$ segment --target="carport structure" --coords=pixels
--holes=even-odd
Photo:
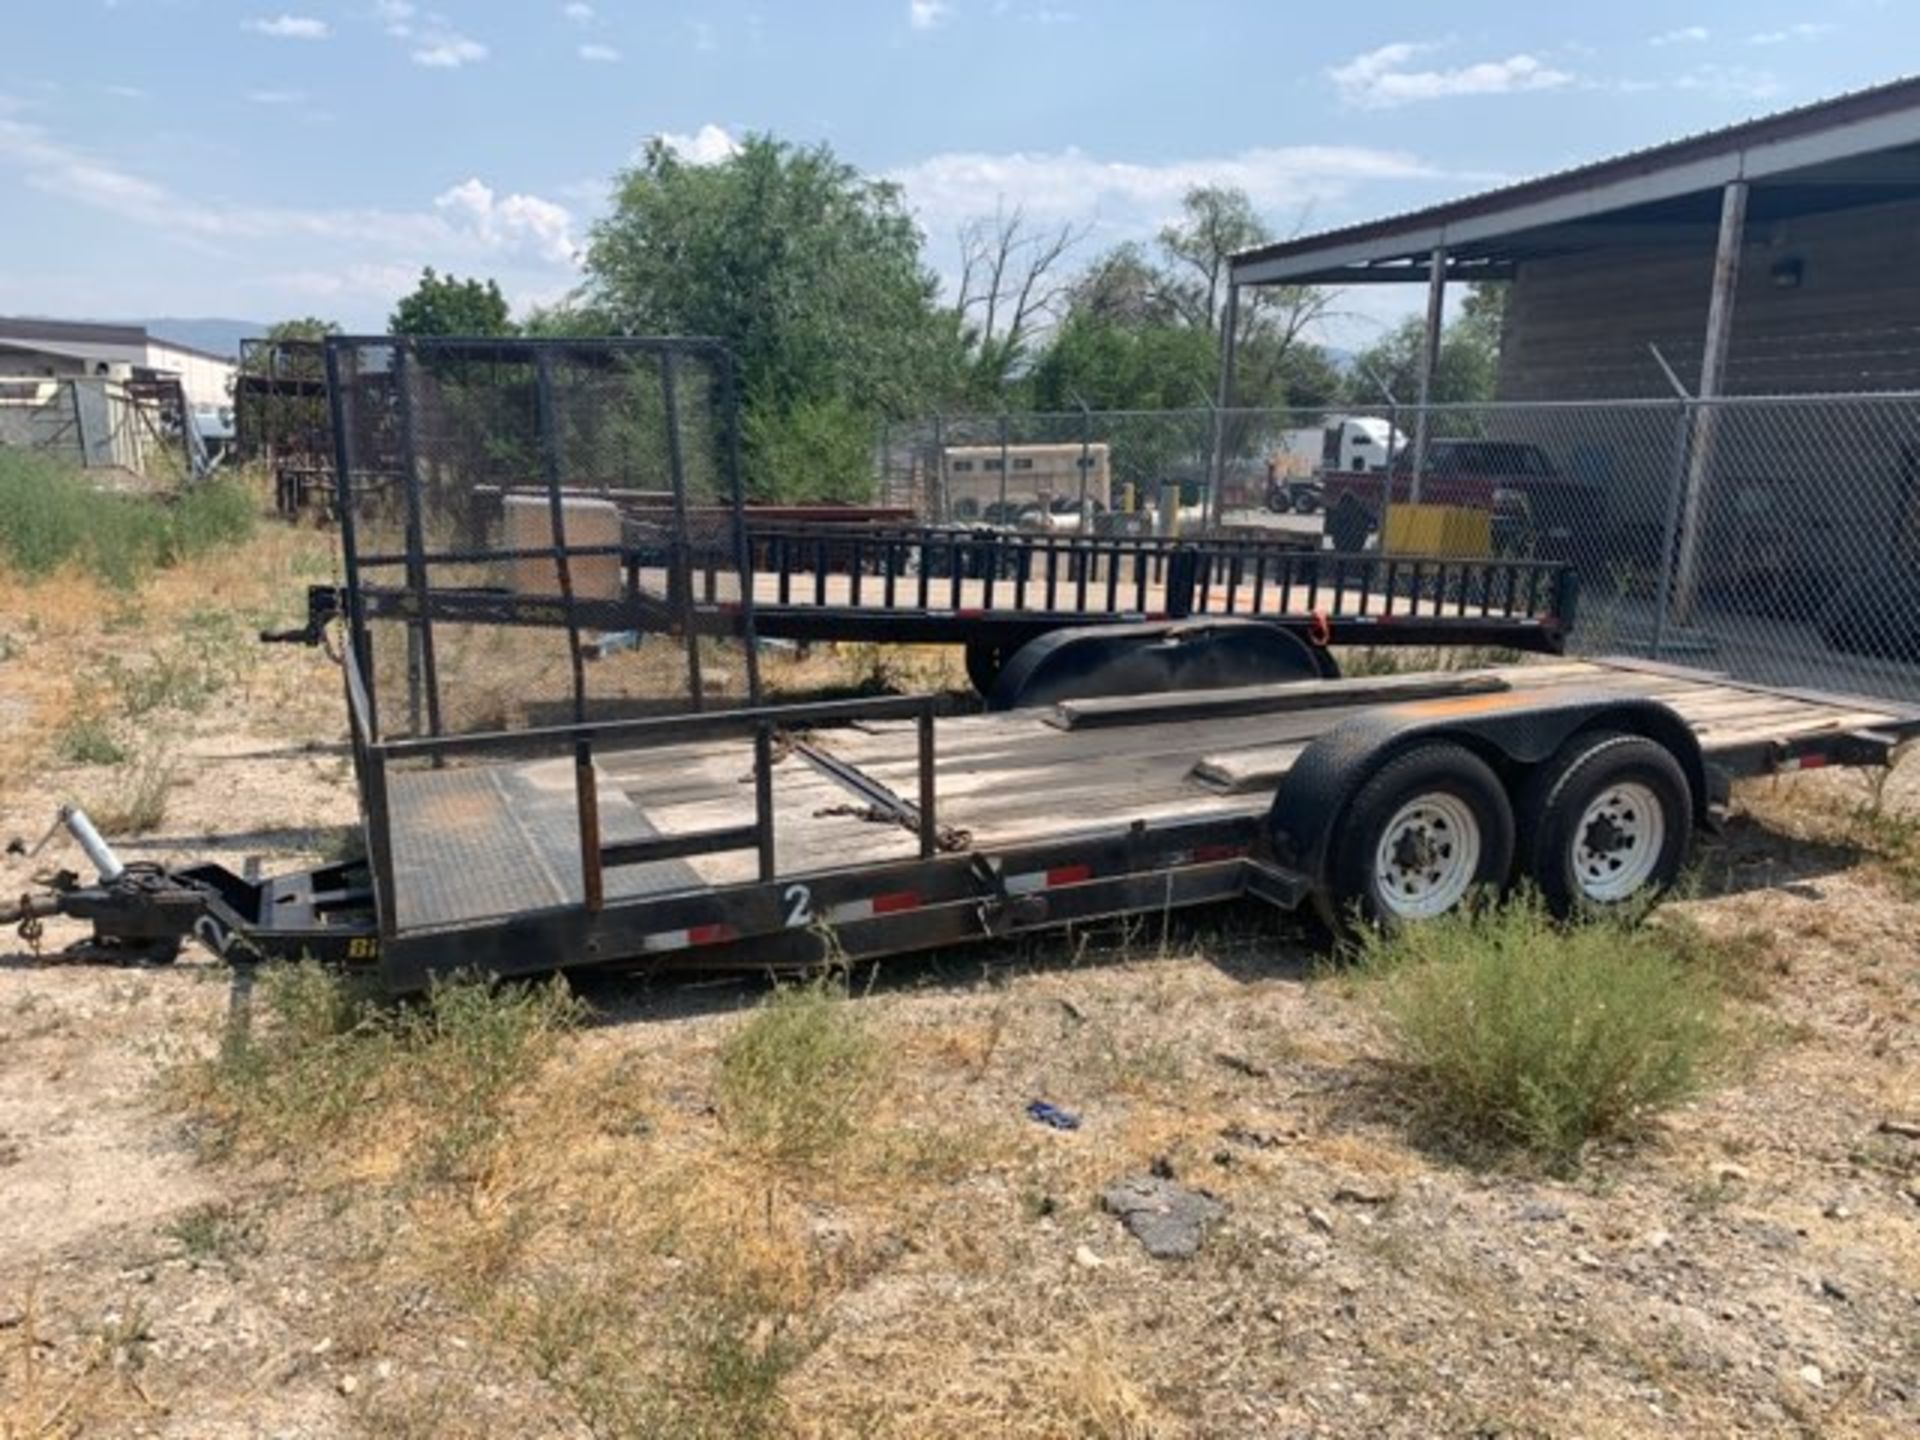
[[[1905,79],[1408,213],[1293,239],[1239,254],[1231,264],[1218,402],[1226,410],[1233,402],[1235,316],[1242,287],[1411,283],[1426,286],[1426,334],[1414,428],[1413,487],[1417,498],[1446,286],[1453,281],[1512,281],[1499,388],[1503,399],[1599,399],[1646,393],[1646,377],[1702,402],[1732,393],[1820,393],[1915,387],[1913,371],[1888,384],[1887,358],[1920,356],[1920,272],[1913,266],[1920,229],[1920,80]],[[1691,610],[1718,413],[1710,403],[1699,410],[1687,450],[1674,557],[1674,605],[1682,617]],[[1597,393],[1566,370],[1556,374],[1554,355],[1606,356],[1617,386]],[[1751,340],[1771,357],[1769,372],[1729,384],[1729,363]],[[1617,383],[1628,358],[1640,366],[1632,385]]]

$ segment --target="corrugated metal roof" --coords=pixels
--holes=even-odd
[[[1920,114],[1920,77],[1906,77],[1767,115],[1659,143],[1427,207],[1299,237],[1236,254],[1232,263],[1237,267],[1310,254],[1335,246],[1350,247],[1376,240],[1390,242],[1416,230],[1428,230],[1470,218],[1488,217],[1607,184],[1676,170],[1684,166],[1899,113]],[[1857,153],[1873,153],[1874,146],[1863,146]]]
[[[0,340],[57,342],[143,346],[149,341],[146,329],[138,326],[62,321],[49,319],[0,317]]]

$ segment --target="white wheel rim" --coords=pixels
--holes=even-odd
[[[1391,918],[1413,920],[1432,918],[1451,910],[1465,897],[1477,874],[1482,852],[1482,829],[1471,807],[1451,793],[1435,792],[1414,797],[1400,807],[1382,832],[1375,859],[1376,892],[1382,909]]]
[[[1666,815],[1659,797],[1649,786],[1636,782],[1621,782],[1604,787],[1586,807],[1572,836],[1572,865],[1575,882],[1584,898],[1597,903],[1613,903],[1634,895],[1648,883],[1656,868],[1665,843]]]

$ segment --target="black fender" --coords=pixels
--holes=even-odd
[[[1199,618],[1062,628],[1025,643],[1001,668],[986,699],[990,710],[1011,710],[1094,696],[1161,693],[1337,677],[1337,664],[1323,647],[1310,646],[1287,628],[1257,619]]]
[[[1663,703],[1644,697],[1572,689],[1544,697],[1538,690],[1520,689],[1412,702],[1363,710],[1311,741],[1283,779],[1269,813],[1268,836],[1276,862],[1321,883],[1332,837],[1356,790],[1386,759],[1420,741],[1442,739],[1457,742],[1486,759],[1514,793],[1521,773],[1549,759],[1581,731],[1617,731],[1640,734],[1665,746],[1679,760],[1692,788],[1697,823],[1711,823],[1714,792],[1698,739],[1677,713]]]

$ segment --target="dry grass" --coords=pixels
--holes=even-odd
[[[267,695],[253,695],[261,654],[251,632],[262,625],[284,625],[296,617],[306,584],[334,574],[332,540],[327,535],[266,523],[245,540],[208,547],[174,565],[142,574],[136,588],[126,589],[72,564],[34,577],[0,567],[0,615],[5,615],[5,644],[0,646],[0,766],[33,770],[53,758],[84,766],[111,764],[113,751],[130,752],[156,729],[178,732],[187,721],[202,719],[211,704],[264,699],[282,716],[326,709],[328,722],[336,722],[337,685],[316,685],[310,672],[275,672]]]
[[[29,1289],[14,1322],[0,1332],[0,1436],[8,1440],[76,1440],[105,1426],[142,1421],[158,1412],[140,1379],[147,1337],[145,1319],[136,1307],[110,1315],[75,1347],[69,1347],[56,1361],[48,1357],[52,1346],[42,1329],[38,1287]]]
[[[171,792],[180,778],[177,762],[165,744],[155,744],[141,754],[125,757],[111,767],[104,784],[93,786],[84,797],[84,809],[104,836],[140,836],[158,830],[166,818]]]
[[[1876,771],[1784,777],[1748,787],[1745,799],[1746,810],[1774,830],[1795,839],[1856,852],[1904,899],[1920,899],[1920,745],[1909,745],[1892,766]]]
[[[1778,805],[1779,872],[1728,863],[1797,888],[1704,896],[1677,907],[1735,951],[1714,975],[1793,1034],[1732,1082],[1670,1112],[1649,1143],[1593,1155],[1576,1182],[1461,1167],[1409,1141],[1403,1091],[1381,1097],[1378,1030],[1345,982],[1312,979],[1314,952],[1268,920],[1154,924],[900,966],[873,986],[713,994],[705,986],[604,984],[593,1024],[559,993],[460,987],[411,1012],[371,1012],[316,971],[263,977],[252,1033],[178,1074],[168,1098],[205,1144],[210,1185],[146,1238],[102,1231],[63,1264],[61,1293],[31,1323],[59,1343],[19,1349],[23,1326],[0,1326],[0,1416],[20,1434],[218,1428],[373,1435],[1194,1437],[1245,1434],[1907,1433],[1912,1409],[1889,1390],[1913,1372],[1909,1298],[1920,1286],[1906,1185],[1920,1182],[1920,1148],[1874,1128],[1920,1094],[1912,909],[1878,850],[1858,870],[1799,837],[1829,793],[1760,787],[1749,808]],[[27,588],[0,579],[6,677],[31,709],[29,769],[49,756],[79,697],[55,657],[117,655],[131,675],[158,641],[181,648],[197,607],[288,608],[326,542],[274,527],[241,555],[151,577],[138,611],[66,574]],[[1154,1263],[1097,1206],[1103,1184],[1157,1164],[1225,1201],[1229,1216],[1193,1262]],[[196,715],[173,686],[147,718],[204,736],[227,706],[273,732],[303,704],[338,722],[337,679],[317,656],[280,650],[226,683]],[[781,693],[883,684],[963,688],[955,656],[918,650],[884,664],[821,646],[804,658],[768,655],[769,687]],[[241,1325],[203,1323],[216,1305],[271,1318],[262,1351],[203,1353]],[[97,699],[118,740],[141,739],[96,667]],[[1074,1111],[1082,1128],[1058,1133],[1026,1119],[1033,1098]],[[221,1005],[191,965],[151,983]],[[0,1315],[22,1293],[0,1255]],[[1846,1304],[1810,1292],[1821,1275],[1845,1285]],[[1827,1371],[1819,1392],[1795,1378],[1810,1357]],[[1833,789],[1839,818],[1873,797]],[[98,1025],[74,1022],[72,1044],[101,1045]],[[163,1256],[150,1289],[127,1272]]]

